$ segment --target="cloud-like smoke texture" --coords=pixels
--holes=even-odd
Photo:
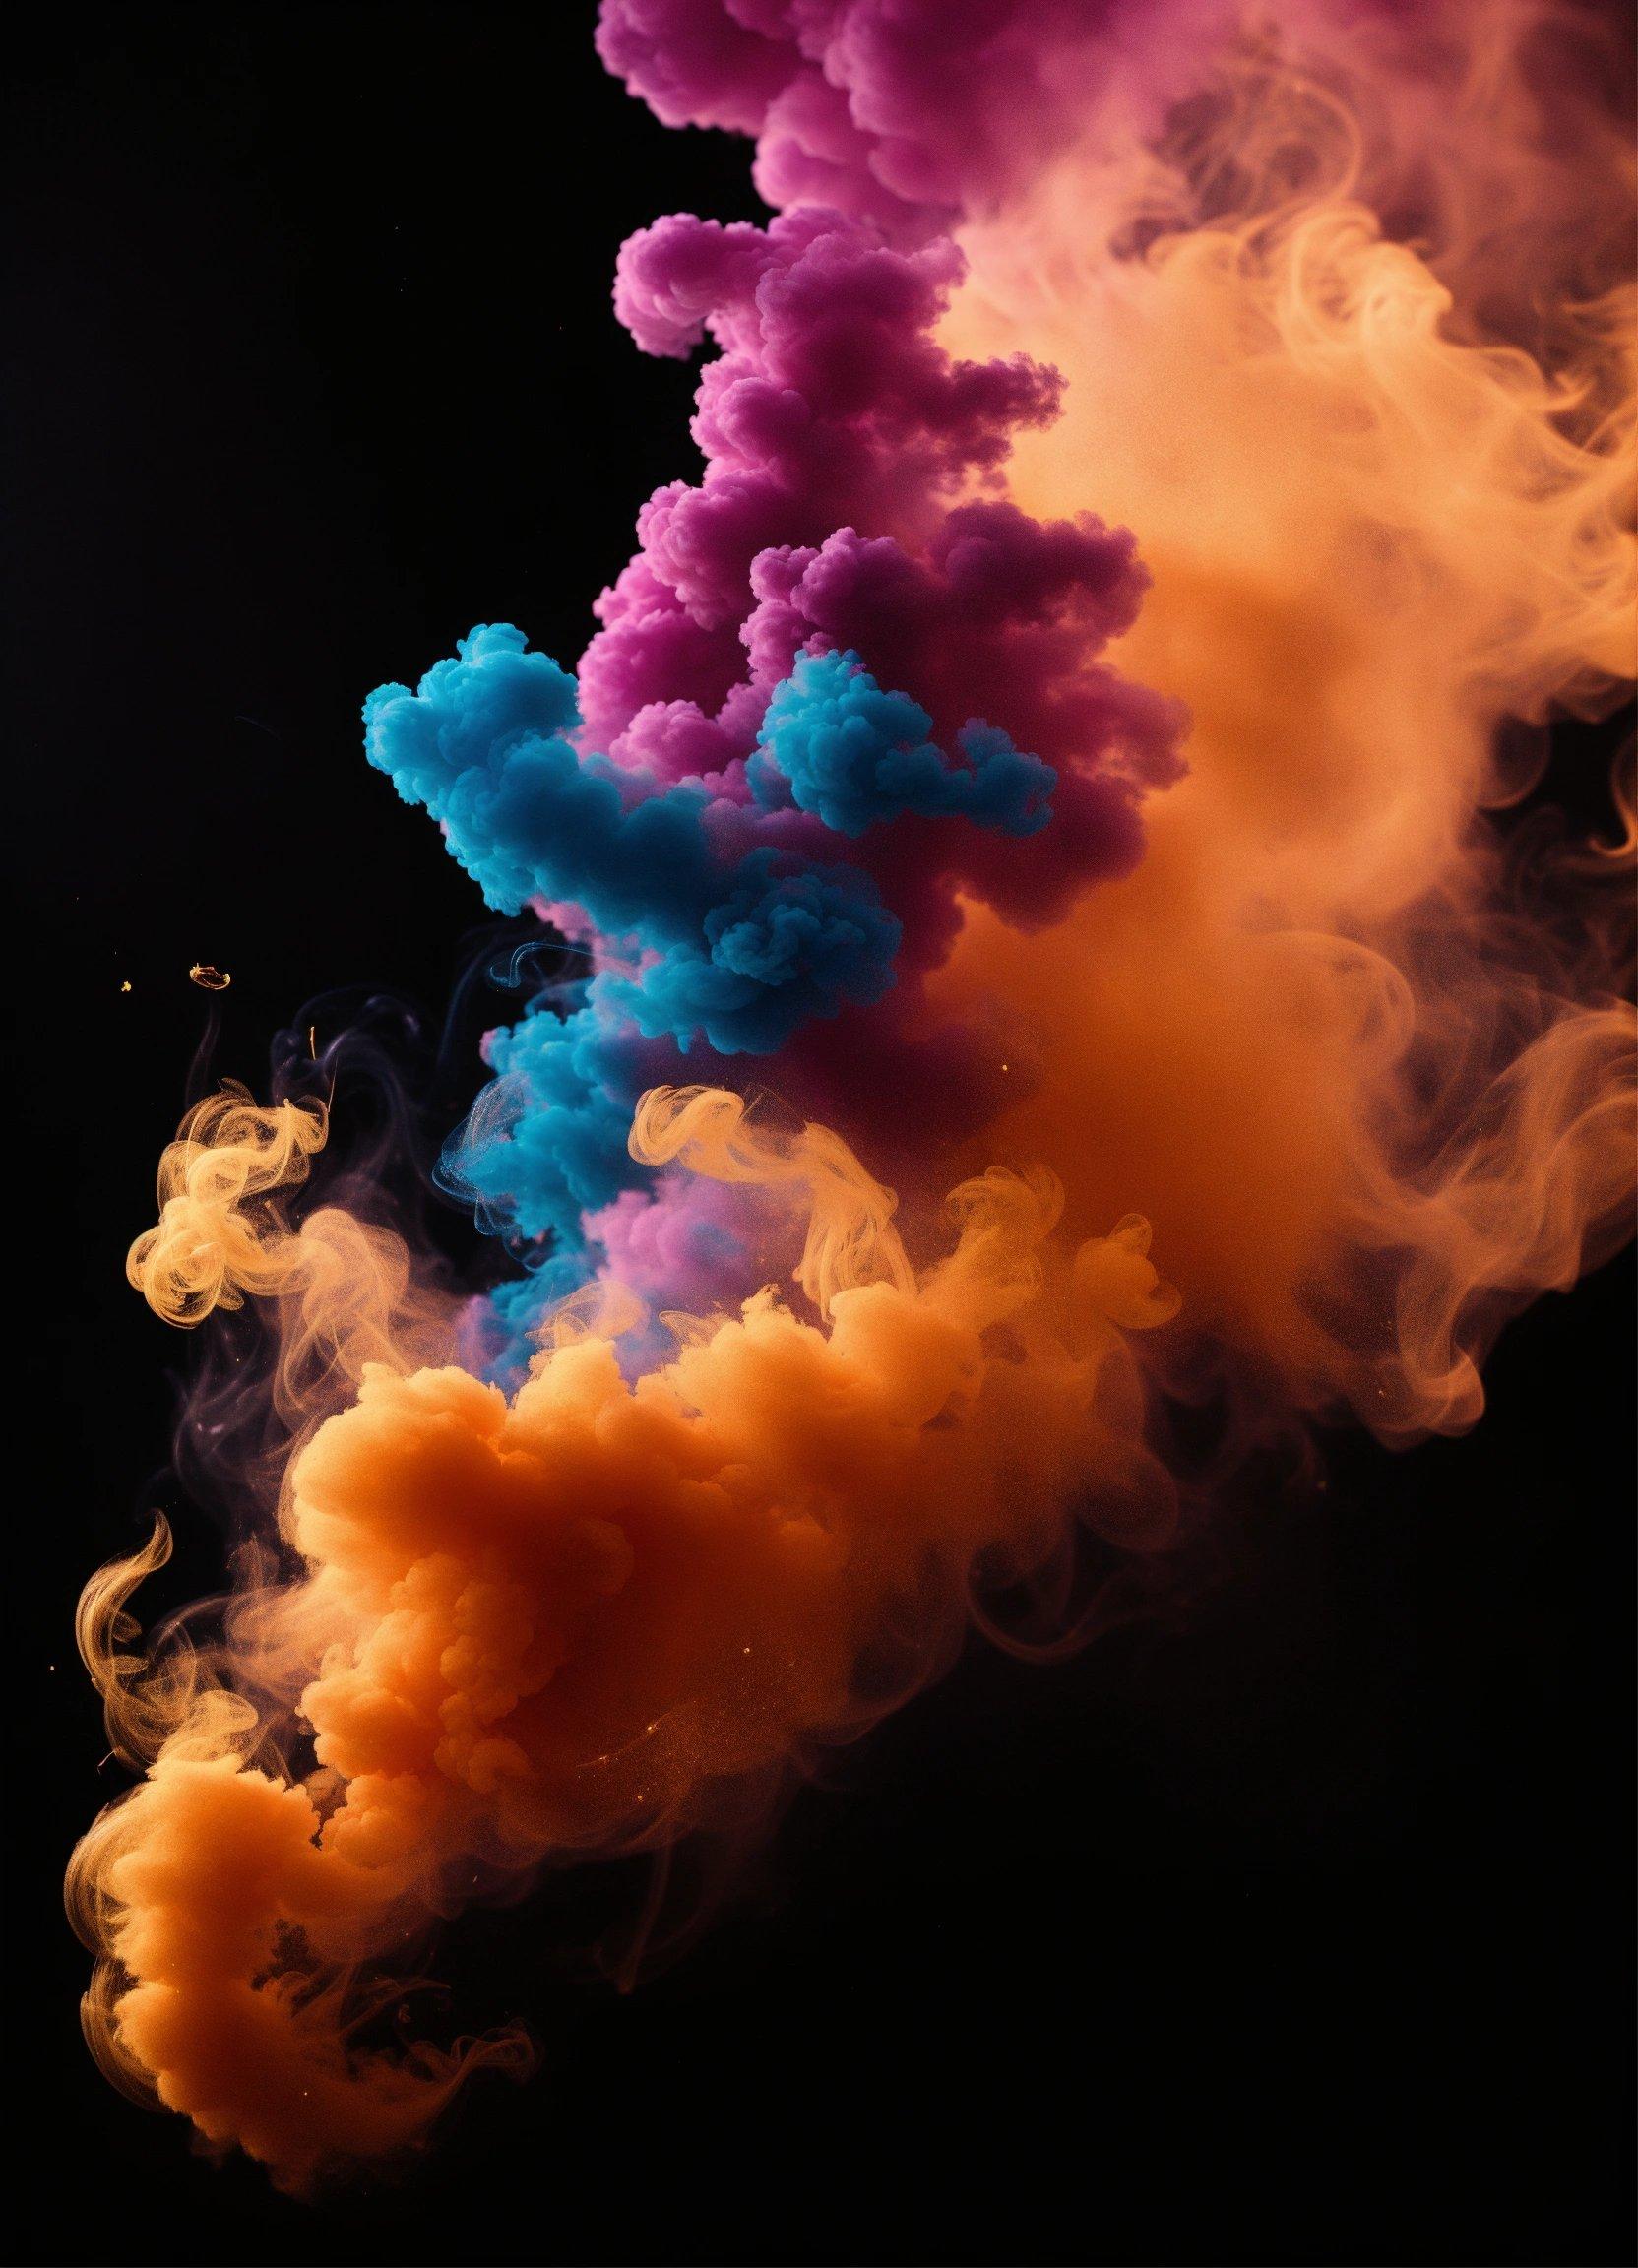
[[[923,979],[945,957],[969,900],[1035,927],[1138,856],[1141,794],[1177,776],[1182,713],[1101,660],[1136,615],[1145,582],[1130,536],[1086,512],[1033,519],[997,492],[999,469],[1016,434],[1058,414],[1059,377],[1016,350],[953,358],[932,336],[965,267],[948,239],[905,249],[840,213],[806,209],[759,228],[673,216],[635,236],[620,253],[615,308],[650,351],[685,353],[709,335],[723,350],[703,366],[694,430],[706,469],[658,491],[639,517],[640,552],[597,605],[602,622],[572,681],[508,626],[483,626],[418,686],[383,686],[365,708],[370,758],[441,821],[452,848],[499,910],[534,905],[591,949],[594,974],[573,1003],[553,996],[491,1046],[499,1078],[446,1161],[446,1174],[535,1264],[472,1327],[497,1376],[518,1379],[542,1314],[595,1265],[605,1208],[642,1192],[623,1141],[639,1094],[659,1080],[746,1077],[735,1057],[781,1050],[780,1093],[813,1117],[842,1116],[893,1171],[926,1166],[933,1134],[979,1123],[1004,1076],[993,1032],[930,1012]],[[742,1292],[746,1243],[714,1202],[723,1294]],[[673,1175],[653,1202],[689,1216],[701,1199]],[[919,1131],[911,1156],[898,1155],[907,1102]]]
[[[803,1757],[890,1707],[946,1661],[983,1585],[1043,1576],[1084,1520],[1136,1549],[1170,1533],[1165,1398],[1226,1406],[1236,1441],[1349,1406],[1388,1439],[1474,1421],[1481,1353],[1504,1317],[1625,1235],[1633,1170],[1626,946],[1591,853],[1497,822],[1531,778],[1503,722],[1605,707],[1631,666],[1630,361],[1620,284],[1631,172],[1588,14],[1470,2],[1409,12],[1294,1],[1243,30],[1231,7],[608,0],[599,44],[661,115],[755,134],[769,228],[671,217],[625,247],[616,303],[642,347],[708,358],[694,426],[706,470],[656,494],[574,679],[501,625],[367,709],[371,758],[432,815],[493,905],[536,905],[586,952],[588,974],[489,1040],[495,1074],[445,1168],[532,1265],[496,1296],[465,1305],[379,1225],[291,1202],[325,1129],[306,1099],[206,1103],[164,1161],[159,1229],[132,1253],[142,1291],[173,1322],[249,1295],[273,1325],[272,1399],[287,1438],[275,1550],[246,1574],[218,1648],[121,1658],[123,1598],[153,1554],[106,1572],[88,1595],[84,1632],[122,1750],[154,1761],[76,1859],[77,1909],[101,1957],[90,2028],[109,2066],[295,2185],[416,2140],[472,2063],[519,2058],[513,2039],[436,2053],[368,2037],[435,1917],[553,1857],[663,1847],[706,1822],[752,1817]]]

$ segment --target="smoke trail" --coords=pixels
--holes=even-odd
[[[303,1097],[201,1104],[161,1166],[159,1225],[132,1248],[132,1281],[175,1323],[255,1299],[273,1334],[267,1391],[285,1442],[275,1529],[213,1645],[133,1656],[125,1601],[165,1541],[96,1578],[81,1625],[116,1746],[149,1769],[76,1855],[71,1893],[99,1964],[87,2025],[106,2067],[296,2186],[417,2141],[468,2069],[527,2057],[521,2035],[435,2050],[373,2039],[437,1915],[570,1854],[661,1850],[708,1823],[762,1814],[792,1768],[893,1706],[947,1662],[984,1586],[1044,1577],[1081,1522],[1136,1549],[1167,1540],[1177,1496],[1162,1456],[1166,1399],[1219,1400],[1237,1442],[1348,1407],[1389,1440],[1475,1420],[1482,1352],[1505,1317],[1625,1235],[1633,1175],[1627,947],[1602,859],[1502,823],[1531,782],[1501,724],[1607,708],[1632,665],[1631,334],[1618,286],[1631,180],[1591,14],[1472,1],[1414,12],[1291,0],[1271,24],[1212,0],[1121,11],[1043,0],[860,0],[742,11],[712,0],[606,0],[598,45],[662,116],[754,134],[768,228],[671,216],[622,251],[615,304],[642,348],[706,359],[694,427],[706,470],[659,491],[573,676],[502,624],[365,704],[367,752],[502,913],[534,908],[585,955],[486,1047],[493,1073],[442,1168],[524,1264],[499,1292],[462,1303],[399,1238],[348,1209],[294,1210],[327,1117]]]

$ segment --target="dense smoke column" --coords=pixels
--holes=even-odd
[[[245,1562],[220,1646],[135,1656],[124,1603],[165,1539],[88,1589],[81,1632],[120,1751],[149,1769],[76,1855],[75,1909],[100,1960],[87,2027],[109,2070],[292,2185],[415,2142],[473,2064],[526,2060],[521,2037],[435,2050],[369,2032],[438,1916],[571,1854],[662,1850],[703,1825],[752,1826],[794,1768],[905,1697],[949,1658],[984,1586],[1051,1585],[1082,1523],[1135,1551],[1167,1541],[1178,1491],[1164,1455],[1167,1398],[1213,1402],[1234,1446],[1351,1409],[1389,1440],[1474,1421],[1483,1350],[1504,1317],[1618,1242],[1630,1206],[1632,1024],[1612,850],[1566,843],[1523,874],[1490,811],[1528,787],[1498,756],[1498,725],[1607,707],[1630,665],[1632,575],[1625,146],[1580,11],[1291,5],[1250,25],[1229,8],[609,0],[599,48],[662,118],[753,135],[768,226],[670,216],[621,252],[615,305],[645,351],[703,355],[694,431],[705,470],[658,490],[573,674],[497,623],[368,698],[365,750],[501,912],[536,911],[582,958],[486,1047],[493,1074],[442,1168],[520,1262],[498,1293],[463,1299],[362,1205],[300,1203],[327,1114],[310,1093],[208,1100],[163,1158],[158,1225],[132,1247],[132,1282],[182,1327],[250,1301],[268,1322],[268,1360],[233,1389],[282,1443],[271,1552]]]

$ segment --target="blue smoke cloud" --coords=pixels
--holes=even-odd
[[[486,1052],[497,1077],[484,1089],[465,1125],[445,1153],[439,1172],[443,1184],[474,1207],[480,1226],[519,1244],[547,1244],[558,1257],[580,1249],[582,1215],[610,1203],[623,1189],[642,1185],[643,1171],[628,1155],[626,1140],[636,1100],[650,1081],[634,1053],[630,1029],[612,1021],[588,999],[562,1016],[546,999],[535,1004],[517,1025],[491,1033]]]
[[[798,1026],[815,1017],[835,1016],[845,1000],[874,1002],[891,986],[902,925],[882,906],[871,878],[848,867],[825,867],[779,875],[772,850],[758,850],[738,863],[734,888],[704,916],[701,946],[672,947],[634,978],[606,975],[594,979],[594,990],[609,1003],[625,1007],[645,1036],[673,1036],[685,1053],[697,1032],[721,1054],[775,1052]]]
[[[517,914],[532,898],[575,901],[605,933],[667,940],[696,931],[723,889],[701,823],[709,798],[704,788],[684,784],[628,803],[612,766],[596,754],[583,758],[567,736],[580,722],[575,681],[546,655],[529,652],[523,632],[499,623],[479,626],[458,644],[457,658],[435,663],[413,691],[398,683],[379,687],[364,703],[366,754],[409,803],[421,805],[444,827],[450,850],[498,912]]]
[[[494,1076],[445,1154],[439,1175],[523,1261],[527,1274],[492,1292],[479,1329],[493,1376],[517,1382],[542,1316],[597,1270],[584,1222],[649,1179],[626,1150],[635,1102],[659,1078],[729,1079],[729,1057],[775,1052],[802,1023],[881,998],[892,984],[903,930],[870,876],[851,864],[808,861],[769,845],[724,851],[712,838],[713,789],[700,780],[665,785],[574,746],[580,717],[576,680],[509,624],[479,625],[411,688],[385,684],[364,703],[366,754],[405,799],[439,821],[451,851],[496,911],[514,914],[533,902],[578,908],[618,953],[576,984],[555,984],[487,1043]],[[736,839],[793,806],[847,838],[906,814],[954,815],[1019,836],[1046,823],[1055,772],[977,721],[958,733],[954,757],[932,744],[930,716],[904,693],[883,691],[853,653],[803,657],[774,696],[746,777],[755,801],[740,808]]]
[[[932,718],[905,693],[883,691],[852,651],[800,657],[791,675],[773,695],[746,777],[764,810],[794,804],[845,837],[855,838],[875,824],[906,814],[954,815],[1018,836],[1034,834],[1048,822],[1056,772],[1039,756],[1018,750],[1004,730],[974,720],[957,734],[955,760],[931,742]]]
[[[382,686],[365,702],[366,752],[408,802],[422,805],[443,826],[450,849],[497,911],[514,914],[533,899],[577,904],[604,935],[631,941],[642,964],[634,976],[597,979],[602,1002],[626,1012],[645,1036],[670,1035],[685,1049],[698,1034],[723,1053],[774,1051],[809,1017],[835,1015],[846,1000],[875,1001],[891,986],[902,931],[867,874],[844,865],[799,867],[766,848],[724,861],[714,852],[705,824],[711,793],[695,782],[661,788],[575,749],[567,736],[579,720],[573,679],[509,625],[489,625],[459,642],[457,659],[436,663],[415,689]]]

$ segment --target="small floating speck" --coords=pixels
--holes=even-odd
[[[132,990],[132,983],[130,979],[126,979],[121,981],[119,989],[122,994],[129,994]]]
[[[195,963],[189,970],[190,980],[202,988],[211,991],[224,991],[231,983],[231,975],[209,964]]]

